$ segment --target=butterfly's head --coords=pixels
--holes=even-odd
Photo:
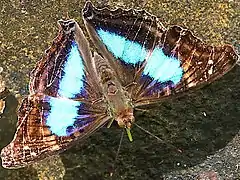
[[[129,109],[126,109],[117,114],[116,119],[116,120],[118,124],[121,128],[125,128],[129,129],[131,128],[133,123],[135,120],[133,113],[133,109],[131,108],[127,108]]]
[[[119,127],[127,129],[126,130],[130,141],[133,141],[132,136],[130,132],[131,127],[135,120],[133,113],[133,108],[130,108],[126,109],[122,111],[116,116],[116,120],[119,126]]]

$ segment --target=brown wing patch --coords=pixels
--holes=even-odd
[[[1,154],[2,162],[2,166],[6,168],[19,168],[43,159],[48,156],[50,156],[64,150],[69,147],[75,142],[90,135],[91,134],[106,123],[108,121],[109,117],[106,116],[104,111],[99,109],[92,113],[91,121],[82,128],[75,127],[75,130],[72,130],[73,133],[68,136],[58,136],[50,131],[50,128],[46,125],[47,115],[49,112],[49,106],[47,102],[48,98],[44,95],[38,94],[24,99],[23,104],[19,110],[19,119],[16,133],[11,143],[1,150]]]
[[[170,82],[157,82],[152,79],[147,81],[140,82],[138,83],[140,88],[135,88],[132,94],[135,101],[136,106],[145,105],[150,103],[154,103],[162,100],[171,95],[183,92],[187,90],[195,88],[199,88],[214,81],[215,80],[221,77],[233,68],[238,60],[238,56],[231,45],[216,46],[218,47],[208,45],[204,43],[198,38],[193,35],[189,30],[182,28],[178,26],[174,26],[166,31],[164,36],[162,36],[161,40],[158,44],[163,50],[166,56],[172,56],[181,61],[180,66],[183,70],[183,72],[181,80],[178,84],[174,85]]]

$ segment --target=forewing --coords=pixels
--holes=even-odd
[[[91,105],[77,101],[66,99],[47,96],[38,94],[39,95],[30,96],[23,100],[22,106],[20,107],[18,116],[21,123],[18,126],[14,137],[11,143],[1,150],[2,166],[5,168],[19,168],[27,165],[64,150],[76,142],[88,136],[106,123],[109,118],[106,115],[103,108],[97,104]]]
[[[148,55],[149,55],[152,50],[157,39],[156,32],[160,36],[164,31],[164,27],[159,23],[158,25],[156,22],[156,17],[151,15],[145,11],[125,10],[119,8],[115,10],[110,10],[106,8],[100,9],[95,8],[91,3],[92,2],[87,2],[83,11],[83,16],[85,24],[90,36],[93,41],[95,45],[103,56],[107,59],[112,67],[115,71],[117,75],[123,86],[126,86],[130,84],[134,81],[135,75]]]
[[[123,85],[128,89],[136,106],[147,104],[159,101],[170,95],[185,91],[194,87],[200,87],[205,84],[209,83],[220,77],[231,69],[236,63],[238,57],[232,46],[227,45],[215,47],[204,44],[201,40],[197,38],[188,30],[178,26],[174,26],[166,30],[156,17],[144,11],[131,10],[124,10],[120,8],[113,10],[107,8],[97,9],[88,1],[83,11],[83,15],[87,29],[94,43],[106,59],[111,63]]]
[[[57,37],[42,59],[38,63],[35,69],[32,71],[30,83],[30,95],[24,99],[18,111],[18,120],[16,133],[11,143],[1,150],[2,165],[6,168],[18,168],[42,159],[46,157],[64,150],[70,146],[75,142],[89,135],[106,123],[109,119],[106,105],[101,101],[102,97],[102,91],[100,87],[96,71],[93,66],[93,60],[86,40],[80,28],[74,20],[59,21],[60,26],[60,30]]]
[[[100,89],[96,72],[93,66],[92,58],[91,53],[89,49],[89,45],[82,31],[78,25],[74,20],[58,20],[59,27],[59,31],[58,35],[54,40],[51,46],[45,53],[41,60],[37,64],[34,70],[32,71],[30,80],[29,87],[30,94],[43,93],[47,95],[55,97],[78,98],[86,98],[90,101],[93,99],[97,99],[101,97],[102,93]]]

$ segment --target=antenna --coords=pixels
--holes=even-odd
[[[112,172],[110,172],[110,177],[112,177],[115,170],[115,165],[117,161],[117,159],[119,154],[123,139],[124,131],[123,129],[121,135],[121,136],[118,147],[114,162],[112,168]]]

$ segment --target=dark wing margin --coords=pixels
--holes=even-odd
[[[119,8],[110,11],[108,8],[98,9],[93,6],[91,2],[87,2],[82,12],[85,23],[90,36],[96,46],[103,56],[109,61],[123,85],[128,90],[132,97],[133,103],[137,106],[158,102],[174,94],[179,94],[193,88],[199,88],[214,81],[222,76],[233,68],[238,60],[238,56],[231,45],[215,46],[211,46],[204,43],[198,38],[193,35],[192,32],[179,26],[173,26],[168,29],[164,28],[159,19],[155,16],[150,14],[143,10],[140,11],[131,9],[127,10]]]

